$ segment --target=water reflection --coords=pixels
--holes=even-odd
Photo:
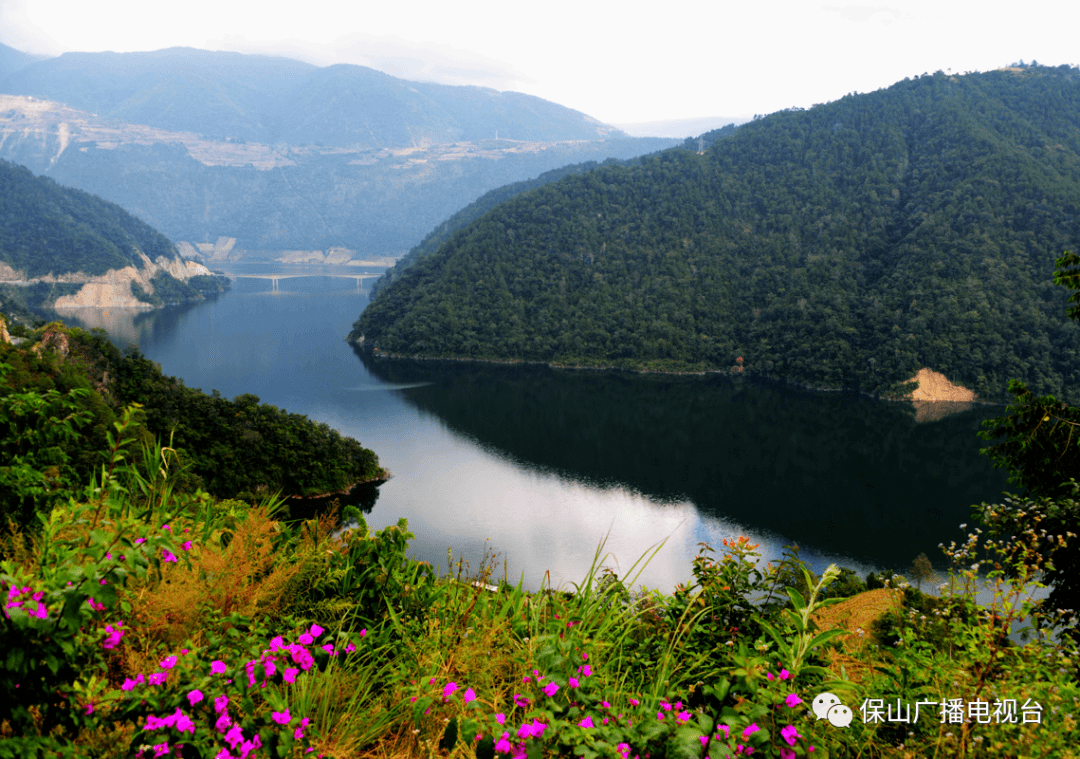
[[[625,488],[657,504],[693,504],[703,517],[740,524],[759,535],[796,536],[805,547],[873,565],[904,568],[921,552],[938,556],[937,545],[970,517],[970,504],[993,499],[1006,487],[1005,476],[978,453],[981,441],[975,435],[981,419],[1000,413],[998,408],[976,407],[921,424],[911,404],[879,402],[857,397],[811,393],[724,376],[679,377],[463,363],[374,360],[357,350],[359,358],[373,375],[394,385],[429,384],[399,392],[407,403],[442,420],[451,430],[517,465],[600,488]]]

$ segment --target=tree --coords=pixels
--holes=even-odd
[[[921,592],[921,583],[933,577],[933,568],[931,562],[925,553],[921,553],[914,561],[911,570],[912,577],[916,580],[917,587]]]
[[[1009,552],[1007,559],[1014,570],[1018,562],[1037,567],[1051,588],[1050,596],[1038,604],[1043,620],[1055,618],[1050,612],[1057,609],[1056,619],[1073,639],[1080,641],[1080,539],[1074,531],[1080,524],[1080,423],[1080,412],[1050,396],[1037,398],[1020,381],[1012,380],[1008,388],[1016,399],[1008,408],[1008,415],[983,422],[986,429],[978,434],[984,439],[1003,441],[980,450],[997,466],[1010,470],[1009,481],[1024,486],[1023,497],[1007,496],[1005,505],[982,505],[976,508],[976,515],[988,529],[990,538],[1007,541]],[[1057,260],[1054,283],[1070,289],[1068,317],[1080,322],[1080,256],[1067,252]]]

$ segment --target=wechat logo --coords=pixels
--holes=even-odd
[[[813,700],[812,707],[817,719],[827,719],[833,726],[844,728],[851,723],[853,716],[850,708],[842,704],[838,696],[825,691]]]

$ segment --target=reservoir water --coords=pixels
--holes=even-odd
[[[798,543],[802,557],[818,570],[833,560],[864,573],[871,569],[905,570],[924,551],[939,571],[946,568],[938,544],[961,539],[973,503],[999,500],[1007,478],[978,453],[980,420],[1003,413],[1002,407],[981,407],[919,422],[911,405],[799,390],[730,376],[680,377],[459,362],[371,361],[343,340],[368,300],[352,280],[314,277],[281,280],[275,293],[269,280],[234,279],[231,292],[207,302],[146,313],[82,309],[61,314],[68,323],[105,328],[120,347],[136,342],[144,354],[190,386],[227,395],[254,393],[263,401],[326,423],[375,450],[394,477],[382,485],[366,519],[373,530],[408,519],[414,555],[446,568],[448,547],[476,567],[487,550],[499,555],[498,571],[537,589],[549,571],[553,586],[581,581],[606,535],[607,563],[623,576],[649,547],[667,539],[639,582],[665,591],[692,578],[691,562],[703,541],[720,551],[723,538],[749,535],[767,560],[777,558],[786,544]]]

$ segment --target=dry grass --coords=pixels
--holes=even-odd
[[[183,563],[163,564],[161,585],[145,584],[136,590],[132,603],[137,623],[149,639],[177,644],[185,640],[197,640],[205,627],[202,617],[208,607],[223,614],[237,612],[246,615],[273,613],[282,602],[283,591],[299,567],[296,563],[280,564],[274,550],[274,539],[280,529],[265,506],[253,507],[237,526],[225,548],[219,540],[194,546],[189,556],[190,567]]]
[[[841,649],[829,651],[827,655],[828,666],[838,675],[844,675],[854,682],[861,682],[866,674],[872,671],[873,663],[866,650],[871,638],[870,630],[873,622],[884,614],[901,610],[902,593],[894,589],[883,588],[864,592],[835,605],[824,609],[813,615],[812,620],[822,630],[841,628],[853,633],[836,639]]]

